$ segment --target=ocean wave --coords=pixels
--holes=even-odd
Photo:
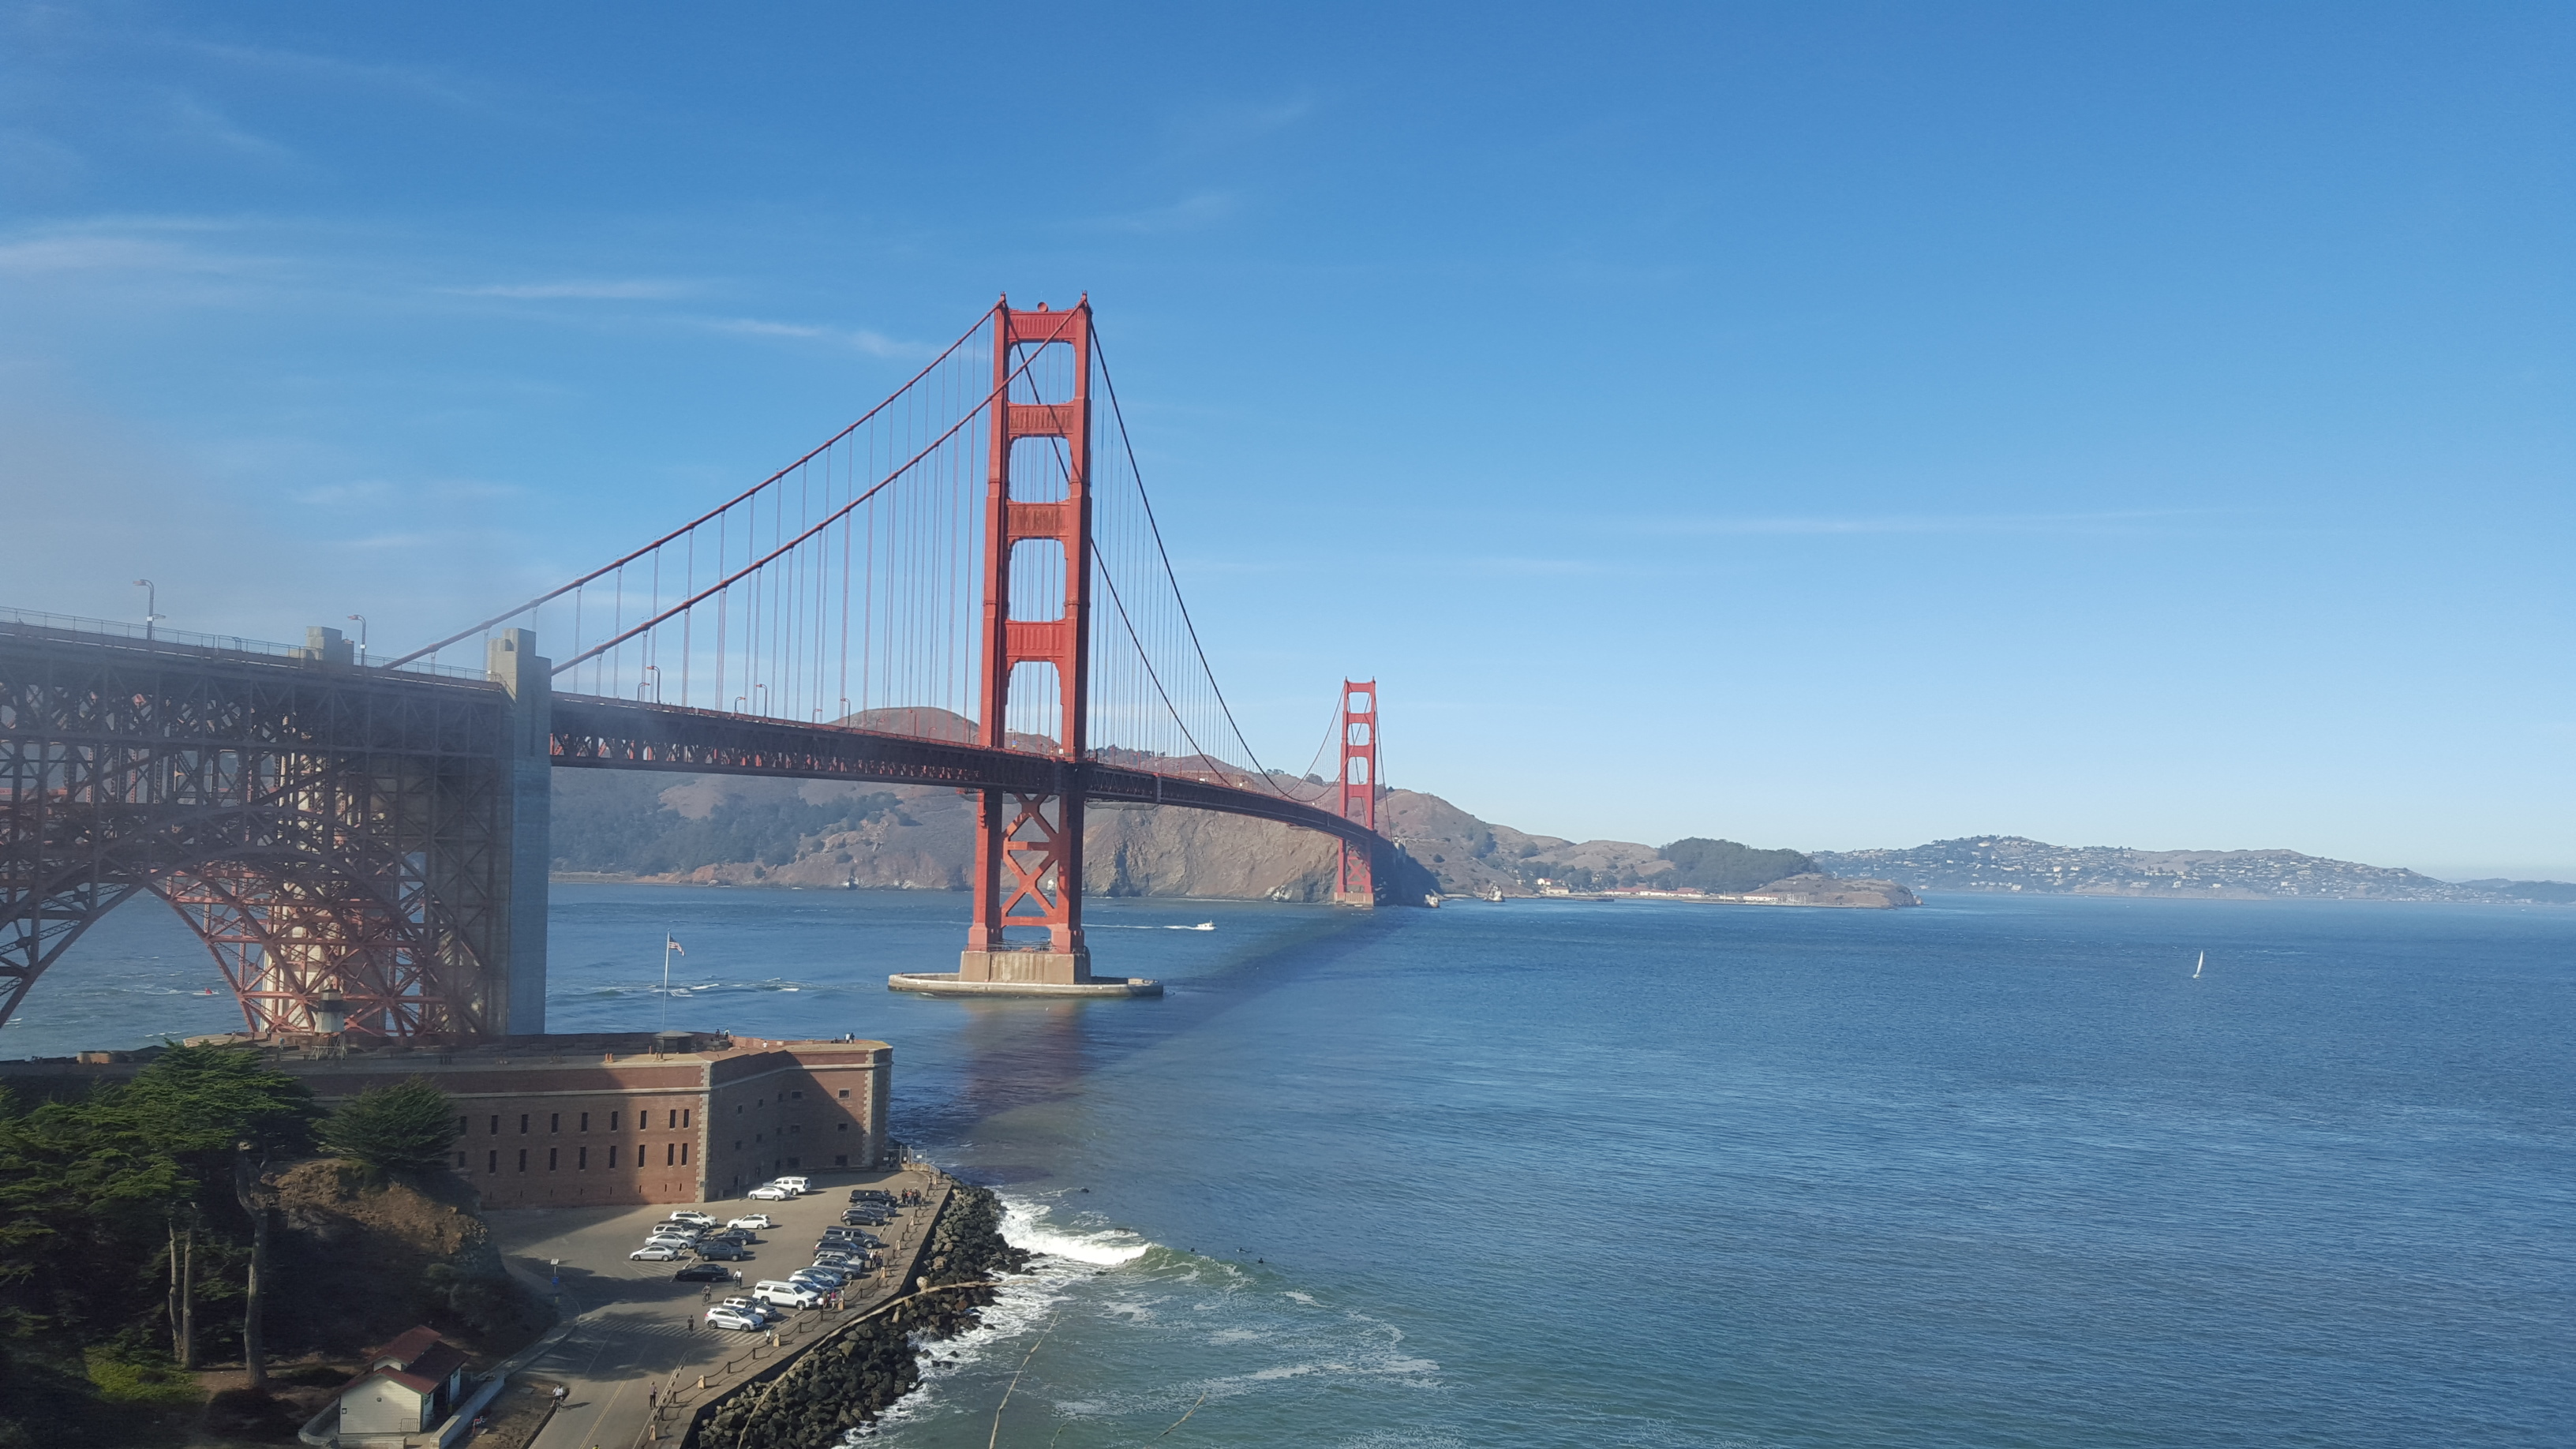
[[[1004,1197],[1003,1236],[1013,1245],[1041,1255],[1025,1275],[1007,1276],[994,1301],[979,1310],[977,1326],[949,1340],[914,1339],[930,1355],[920,1360],[920,1386],[883,1411],[875,1422],[850,1430],[839,1442],[844,1448],[931,1416],[944,1409],[943,1383],[987,1364],[997,1347],[1017,1348],[1018,1343],[1054,1319],[1073,1284],[1090,1279],[1100,1268],[1131,1261],[1152,1247],[1116,1230],[1079,1231],[1047,1225],[1048,1205]]]
[[[1050,1205],[1004,1197],[1003,1237],[1014,1246],[1035,1253],[1097,1266],[1117,1267],[1134,1261],[1158,1246],[1122,1229],[1067,1229],[1048,1222],[1052,1212]]]

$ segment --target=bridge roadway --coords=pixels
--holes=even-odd
[[[1325,809],[1258,789],[1096,760],[1079,760],[830,725],[798,723],[691,708],[558,693],[552,699],[551,749],[554,766],[843,779],[1055,794],[1077,790],[1090,801],[1171,805],[1261,818],[1317,831],[1365,845],[1375,832]]]

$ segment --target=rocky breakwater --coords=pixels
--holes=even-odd
[[[998,1292],[985,1284],[1002,1274],[1025,1272],[1029,1254],[1008,1244],[1001,1236],[1002,1206],[989,1189],[960,1185],[952,1189],[923,1253],[915,1291],[842,1331],[797,1358],[773,1380],[744,1387],[692,1422],[681,1449],[815,1449],[868,1422],[919,1384],[918,1359],[928,1352],[915,1342],[950,1338],[975,1326]]]

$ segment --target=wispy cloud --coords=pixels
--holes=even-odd
[[[1230,219],[1243,210],[1240,196],[1232,191],[1206,190],[1168,204],[1136,211],[1099,216],[1077,223],[1080,229],[1134,235],[1164,234],[1198,229]]]
[[[894,358],[926,355],[929,350],[917,344],[903,342],[868,329],[852,329],[822,325],[739,318],[735,319],[708,319],[699,324],[710,330],[731,335],[784,338],[818,341],[849,348],[871,356]]]
[[[0,242],[0,273],[29,275],[55,273],[150,273],[198,276],[232,276],[265,269],[270,264],[262,259],[212,252],[161,236],[122,231],[80,229],[45,232]]]
[[[1198,156],[1244,144],[1295,126],[1319,109],[1312,94],[1301,94],[1277,100],[1241,102],[1191,111],[1174,118],[1166,129],[1173,154],[1183,157]]]
[[[370,92],[402,91],[454,105],[470,105],[474,99],[453,79],[426,69],[355,61],[289,49],[202,41],[170,37],[172,45],[209,59],[247,69]]]
[[[187,92],[173,92],[166,101],[170,126],[181,138],[248,159],[274,163],[290,162],[299,159],[289,147],[253,132],[207,102]]]
[[[1943,515],[1928,514],[1828,515],[1715,518],[1641,519],[1623,521],[1621,531],[1639,530],[1699,536],[1732,535],[1770,535],[2038,534],[2139,532],[2215,515],[2217,510],[2117,510],[2090,512]]]
[[[487,502],[519,496],[525,491],[516,485],[473,479],[440,479],[399,483],[380,479],[366,479],[313,486],[294,493],[294,501],[312,508],[361,511],[393,505],[448,504],[463,505]]]
[[[694,295],[701,289],[694,283],[664,279],[568,279],[542,282],[499,283],[441,289],[454,295],[521,300],[670,300]]]

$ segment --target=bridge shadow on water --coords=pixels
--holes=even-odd
[[[1137,1055],[1200,1030],[1230,1013],[1258,1007],[1264,998],[1367,949],[1395,926],[1381,913],[1335,910],[1263,932],[1260,938],[1232,948],[1214,965],[1166,980],[1161,999],[1077,1001],[943,999],[921,1003],[959,1018],[943,1043],[922,1042],[907,1051],[906,1033],[898,1032],[894,1132],[901,1139],[926,1145],[966,1141],[983,1124],[1006,1113],[1080,1099],[1093,1079]],[[966,1179],[997,1186],[1052,1176],[1048,1168],[989,1162],[960,1171]]]

